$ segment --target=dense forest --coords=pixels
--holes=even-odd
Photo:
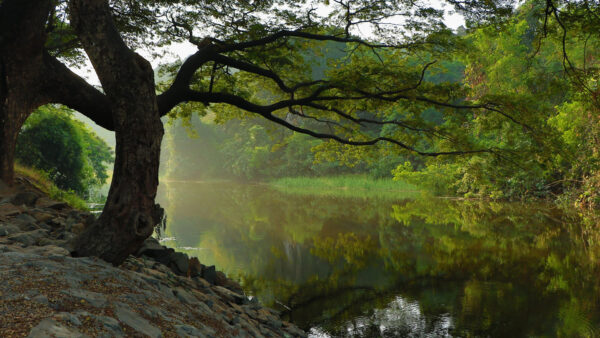
[[[423,82],[454,89],[457,103],[467,98],[490,97],[511,106],[511,117],[497,112],[450,114],[434,107],[423,110],[397,105],[385,108],[393,111],[389,119],[409,119],[413,130],[404,133],[403,137],[428,152],[449,150],[459,141],[473,148],[495,149],[492,153],[452,156],[426,157],[400,151],[390,143],[368,148],[359,148],[311,138],[259,118],[241,119],[208,109],[192,105],[172,114],[184,120],[174,120],[169,124],[165,141],[164,175],[172,179],[232,178],[255,181],[294,176],[318,177],[345,174],[363,174],[375,179],[388,177],[413,184],[439,195],[450,196],[481,197],[506,200],[541,198],[566,201],[592,209],[598,202],[598,127],[595,99],[596,81],[593,75],[597,66],[598,41],[583,27],[567,36],[565,43],[567,55],[563,51],[559,25],[542,27],[542,5],[531,2],[521,5],[513,17],[501,26],[489,26],[467,31],[461,27],[453,37],[458,50],[434,58],[427,55],[419,56],[433,62],[424,73]],[[321,47],[327,62],[344,59],[349,52],[343,44],[330,43]],[[365,126],[367,134],[383,137],[390,134],[389,125],[374,125]],[[317,64],[311,69],[317,79],[335,70]],[[286,118],[307,126],[315,122],[289,113]],[[440,137],[418,138],[420,129],[434,130]],[[417,62],[409,59],[401,61],[391,55],[386,62]]]
[[[163,153],[163,177],[177,180],[223,178],[256,181],[295,176],[318,177],[360,173],[372,178],[391,178],[413,184],[438,195],[511,199],[545,198],[565,201],[592,208],[598,203],[598,129],[595,99],[596,80],[591,76],[597,66],[598,41],[583,28],[569,34],[565,42],[568,53],[564,53],[560,32],[548,33],[561,27],[540,27],[541,5],[531,1],[520,6],[513,17],[500,27],[490,26],[468,31],[461,26],[451,39],[458,46],[451,54],[418,56],[432,62],[423,73],[423,82],[455,90],[456,102],[484,96],[509,101],[514,113],[507,119],[503,114],[466,112],[459,117],[434,108],[422,110],[397,105],[385,108],[393,111],[389,119],[410,119],[413,131],[403,136],[427,152],[444,151],[461,141],[473,148],[496,149],[491,153],[428,158],[409,152],[402,152],[390,144],[382,144],[367,149],[338,144],[313,138],[264,120],[208,109],[200,104],[190,104],[172,112],[168,125]],[[108,146],[74,120],[66,118],[70,114],[66,108],[49,107],[41,109],[31,117],[20,133],[16,156],[22,164],[45,170],[59,187],[72,190],[84,197],[89,196],[89,189],[103,185],[107,177],[106,168],[113,159]],[[314,78],[321,79],[336,71],[334,60],[350,61],[350,52],[343,43],[328,43],[319,47],[325,61],[306,59]],[[366,134],[383,137],[389,134],[389,126],[374,124],[366,127]],[[291,114],[285,117],[302,126],[310,127],[314,121]],[[250,89],[264,96],[275,95],[256,82]],[[435,130],[439,137],[419,138],[420,129]],[[53,131],[63,136],[58,146],[47,143]],[[392,55],[386,62],[418,63],[412,59],[399,60]],[[50,146],[57,155],[43,148]]]
[[[117,264],[151,235],[153,227],[164,220],[164,211],[156,201],[165,117],[183,121],[184,127],[201,129],[198,140],[206,146],[195,157],[223,159],[214,165],[203,163],[206,174],[265,181],[278,177],[356,174],[373,178],[389,178],[442,195],[504,199],[548,198],[592,209],[598,201],[596,155],[597,66],[596,5],[585,2],[454,2],[436,5],[401,1],[344,1],[289,4],[277,1],[226,4],[177,4],[149,1],[139,6],[119,1],[94,0],[46,1],[43,6],[12,0],[2,0],[0,10],[2,21],[0,83],[1,108],[0,177],[10,186],[14,181],[14,158],[45,171],[58,185],[86,196],[91,194],[84,185],[99,185],[108,177],[105,166],[114,156],[88,132],[69,132],[75,139],[80,157],[68,179],[65,168],[52,168],[41,150],[35,159],[32,151],[17,152],[17,137],[22,148],[29,148],[26,120],[34,110],[47,104],[61,104],[85,115],[98,125],[115,131],[114,170],[103,213],[95,226],[78,237],[75,255],[97,255]],[[185,41],[197,50],[186,59],[153,70],[149,61],[133,50],[144,50],[154,57],[168,52],[160,48]],[[167,152],[167,176],[190,177],[186,169],[198,163],[177,150]],[[93,86],[68,67],[81,67],[89,59],[102,88]],[[450,30],[444,21],[447,14],[457,13],[463,16],[465,26]],[[185,149],[188,142],[173,134],[167,147]],[[134,231],[123,229],[121,217],[131,217]]]

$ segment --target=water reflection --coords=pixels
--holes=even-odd
[[[502,337],[545,336],[587,337],[595,335],[600,324],[599,285],[600,232],[592,219],[584,220],[542,204],[515,204],[428,199],[406,200],[341,198],[289,195],[262,186],[172,182],[161,186],[159,201],[166,207],[169,219],[166,236],[176,238],[168,244],[183,248],[206,264],[215,264],[230,275],[238,276],[246,289],[266,303],[279,309],[285,316],[315,336],[332,337],[359,336],[467,337],[482,336]]]

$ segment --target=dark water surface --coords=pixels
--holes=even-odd
[[[292,321],[315,337],[555,337],[592,337],[600,334],[600,232],[591,222],[567,215],[548,205],[462,201],[443,199],[336,198],[285,194],[262,185],[237,185],[228,183],[162,182],[159,191],[159,201],[168,212],[167,244],[180,249],[240,280],[247,292],[258,297],[264,303],[282,311],[284,318]]]

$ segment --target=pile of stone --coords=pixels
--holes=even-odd
[[[119,268],[95,258],[75,258],[70,256],[68,242],[95,220],[94,215],[71,208],[64,203],[52,201],[22,179],[16,189],[0,191],[0,337],[283,337],[305,337],[305,333],[292,324],[282,321],[277,312],[262,306],[256,300],[247,298],[240,285],[228,278],[212,266],[205,266],[196,259],[161,245],[156,239],[148,239],[134,257],[130,256]]]
[[[187,254],[175,251],[173,248],[169,248],[160,244],[158,240],[154,238],[149,238],[144,243],[142,247],[136,254],[137,257],[144,258],[148,260],[152,260],[169,268],[174,273],[180,276],[184,276],[192,278],[199,277],[211,284],[224,287],[236,293],[243,294],[243,288],[237,283],[227,278],[223,272],[216,270],[215,266],[206,266],[200,263],[196,257],[189,258]]]

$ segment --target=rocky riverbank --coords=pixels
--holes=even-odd
[[[154,239],[148,239],[137,254],[128,258],[125,263],[117,267],[95,258],[73,258],[69,252],[69,241],[95,220],[92,214],[73,209],[64,203],[50,200],[24,178],[19,178],[16,187],[12,189],[0,186],[0,337],[306,337],[305,333],[295,326],[280,319],[277,312],[262,306],[254,299],[248,299],[239,285],[211,266],[205,266],[196,259],[162,246]]]

